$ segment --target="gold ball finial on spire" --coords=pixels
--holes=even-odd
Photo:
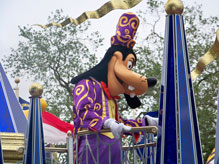
[[[183,13],[184,7],[184,6],[181,0],[168,0],[168,1],[165,5],[165,10],[168,15],[173,14],[177,14],[181,15]]]
[[[18,78],[16,78],[15,81],[16,84],[20,83],[20,79]]]
[[[41,84],[37,83],[33,83],[30,87],[29,90],[29,94],[30,92],[31,96],[36,97],[40,97],[41,96],[43,92],[43,88]]]

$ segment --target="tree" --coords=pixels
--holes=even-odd
[[[59,117],[68,122],[72,121],[72,89],[73,87],[70,82],[71,78],[87,70],[96,64],[98,60],[95,54],[98,47],[102,45],[103,40],[98,32],[93,32],[89,30],[90,24],[87,20],[83,25],[75,27],[74,25],[71,25],[60,28],[55,27],[44,29],[39,29],[39,27],[28,27],[30,26],[19,27],[21,37],[23,41],[19,41],[18,48],[11,50],[11,54],[3,61],[7,71],[10,71],[13,77],[17,76],[21,77],[25,75],[30,78],[43,83],[44,91],[43,96],[47,101],[49,111]],[[64,19],[62,10],[57,10],[48,18],[48,22],[59,22]]]

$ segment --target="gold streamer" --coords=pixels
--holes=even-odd
[[[82,13],[79,17],[75,19],[71,18],[67,18],[67,19],[60,23],[53,22],[46,25],[34,24],[43,28],[47,28],[52,26],[63,27],[71,23],[72,23],[76,26],[82,23],[88,19],[94,18],[95,19],[101,18],[102,17],[111,11],[117,9],[129,9],[135,6],[143,0],[111,0],[106,3],[98,9],[95,11],[89,11]]]
[[[196,68],[191,72],[191,76],[192,80],[196,79],[204,70],[206,67],[207,66],[212,62],[218,57],[219,57],[219,28],[216,33],[216,39],[213,45],[206,53],[206,54],[201,57],[197,64]]]

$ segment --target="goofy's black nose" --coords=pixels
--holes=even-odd
[[[147,78],[148,86],[149,88],[155,86],[157,82],[158,81],[154,78]]]

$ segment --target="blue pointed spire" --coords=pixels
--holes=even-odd
[[[28,130],[27,141],[27,145],[24,157],[24,164],[46,164],[45,157],[45,152],[44,139],[42,121],[42,115],[40,101],[40,97],[42,93],[42,86],[36,83],[31,86],[30,92],[32,96],[31,99],[30,112],[28,118]]]
[[[22,133],[26,133],[27,127],[27,120],[24,114],[12,88],[9,82],[1,63],[0,64],[0,109],[0,132],[9,132]]]
[[[193,92],[193,88],[191,79],[187,48],[184,26],[183,17],[184,16],[173,14],[166,16],[165,39],[164,48],[163,65],[161,85],[160,107],[159,114],[159,126],[157,146],[157,152],[156,163],[162,164],[161,163],[169,164],[175,163],[188,164],[199,164],[203,163],[199,133],[198,123]]]

